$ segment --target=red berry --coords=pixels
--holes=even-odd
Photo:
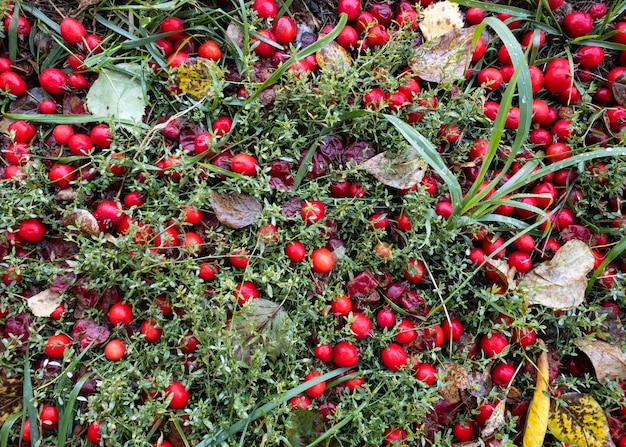
[[[356,365],[359,359],[358,354],[357,347],[352,343],[348,341],[340,341],[333,349],[333,354],[332,359],[335,364],[340,367],[352,367]]]
[[[402,346],[394,343],[390,343],[387,347],[382,349],[381,354],[382,361],[385,366],[392,371],[396,371],[403,366],[407,364],[408,359],[408,355]]]
[[[505,336],[499,333],[495,332],[489,335],[482,335],[480,342],[480,347],[484,354],[488,357],[493,357],[501,353],[508,345],[508,341]]]
[[[85,28],[81,22],[71,17],[67,17],[62,20],[60,24],[60,31],[61,35],[66,42],[71,45],[76,45],[82,42],[82,40],[87,34]]]

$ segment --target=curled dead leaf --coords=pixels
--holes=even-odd
[[[420,183],[424,177],[427,166],[426,162],[419,158],[418,151],[411,147],[402,154],[389,154],[387,150],[367,160],[361,164],[364,169],[382,183],[388,186],[398,189],[408,189]]]
[[[595,340],[577,339],[573,343],[588,357],[592,364],[596,373],[597,380],[604,385],[609,380],[626,379],[626,354],[620,346],[611,344],[600,340]]]
[[[71,188],[64,188],[66,189],[61,189],[56,192],[54,198],[58,201],[74,201],[77,196],[77,192],[75,189]]]
[[[452,362],[447,362],[442,365],[442,369],[446,372],[446,380],[447,384],[441,387],[439,391],[443,398],[454,404],[461,401],[461,396],[460,391],[467,389],[469,382],[468,374],[465,368],[460,364]]]
[[[245,227],[253,223],[257,216],[261,214],[262,210],[262,206],[256,198],[242,193],[219,193],[212,190],[210,193],[210,201],[212,209],[220,223],[230,228],[237,229]]]
[[[41,317],[49,317],[62,301],[60,293],[53,292],[49,289],[46,289],[27,299],[28,306],[34,316]]]
[[[466,71],[470,63],[473,52],[473,37],[476,27],[471,27],[451,30],[431,41],[427,42],[416,49],[414,57],[410,65],[413,72],[423,80],[436,83],[449,82],[465,78]]]
[[[496,406],[493,411],[491,415],[487,420],[485,424],[480,433],[481,438],[485,439],[490,437],[495,434],[500,427],[505,424],[506,406],[506,399],[502,399]]]
[[[486,268],[494,272],[498,276],[502,283],[502,284],[507,285],[508,290],[515,290],[516,286],[515,278],[515,274],[517,271],[514,267],[510,267],[507,262],[499,259],[492,259],[486,264]]]
[[[422,18],[419,24],[419,28],[427,41],[434,39],[442,35],[451,30],[462,28],[465,23],[459,5],[448,0],[444,0],[431,4],[422,11]]]
[[[612,90],[615,100],[618,104],[622,106],[626,106],[626,73],[623,73],[615,79],[612,84]]]
[[[588,281],[586,276],[594,267],[594,256],[587,244],[578,240],[571,240],[564,244],[556,253],[552,259],[541,264],[529,272],[518,285],[529,293],[530,304],[538,304],[555,309],[566,309],[578,306],[583,302]]]
[[[89,235],[96,235],[100,233],[100,229],[97,221],[93,214],[87,210],[83,209],[75,209],[65,214],[61,220],[61,224],[66,227],[74,227],[79,229],[83,233]]]

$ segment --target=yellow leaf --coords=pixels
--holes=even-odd
[[[537,363],[537,374],[536,385],[532,400],[529,408],[523,438],[523,447],[541,447],[546,433],[550,411],[550,397],[546,393],[548,389],[549,366],[548,361],[548,354],[544,350],[539,356]]]
[[[352,65],[352,60],[347,50],[334,41],[331,41],[316,52],[316,60],[320,68],[323,68],[327,66],[331,68],[348,67]]]
[[[463,16],[458,5],[447,0],[443,0],[432,4],[425,8],[422,12],[423,17],[419,25],[421,31],[427,41],[435,38],[453,29],[463,28],[464,24]]]
[[[201,58],[191,58],[186,60],[177,67],[174,78],[179,89],[184,93],[194,98],[199,100],[213,95],[214,92],[222,90],[223,77],[223,73],[219,66],[212,60]]]
[[[604,412],[598,403],[593,397],[580,393],[568,393],[561,396],[551,412],[548,423],[548,427],[553,436],[562,442],[579,447],[605,447],[614,446],[609,433],[609,427]]]

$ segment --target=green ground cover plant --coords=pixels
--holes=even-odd
[[[626,2],[428,2],[319,2],[229,1],[103,2],[4,2],[0,70],[1,103],[0,228],[0,445],[274,446],[465,445],[626,445],[624,394],[626,375],[624,313],[624,188],[626,184]]]

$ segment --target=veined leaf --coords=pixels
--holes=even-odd
[[[593,397],[580,393],[568,393],[561,396],[551,410],[548,427],[553,436],[562,442],[579,447],[615,447],[610,437],[608,422],[602,409],[598,403]]]

